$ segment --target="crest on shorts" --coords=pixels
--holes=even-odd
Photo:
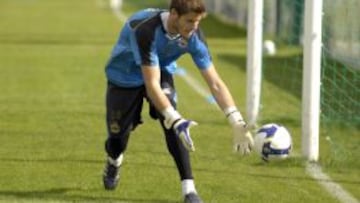
[[[122,114],[121,111],[112,111],[111,114],[111,119],[109,127],[110,132],[115,134],[119,133],[121,128],[120,127],[119,122],[121,118]]]
[[[120,132],[120,128],[119,124],[115,121],[112,121],[110,125],[110,132],[116,134]]]

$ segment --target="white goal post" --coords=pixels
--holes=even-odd
[[[248,13],[247,36],[247,62],[246,66],[247,71],[247,75],[246,108],[247,118],[249,126],[256,126],[256,123],[260,109],[261,84],[262,72],[262,61],[263,21],[263,0],[248,0]]]
[[[320,103],[320,89],[321,57],[322,35],[322,8],[323,0],[305,0],[305,11],[303,68],[302,107],[302,154],[308,161],[318,161],[319,155],[319,137]],[[258,118],[260,107],[262,61],[263,9],[264,0],[248,0],[248,7],[247,42],[247,97],[246,101],[247,117],[250,125],[255,125]]]
[[[320,103],[321,67],[322,30],[323,0],[305,0],[305,14],[304,37],[304,47],[303,70],[302,106],[302,154],[310,161],[317,161],[319,157],[319,147]]]

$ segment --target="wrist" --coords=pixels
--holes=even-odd
[[[225,115],[228,120],[228,122],[231,124],[229,125],[233,125],[237,123],[243,123],[244,125],[246,124],[239,110],[234,106],[226,108],[223,110]]]
[[[181,115],[173,108],[175,107],[170,106],[166,108],[161,112],[165,119],[166,122],[167,120],[167,123],[171,123],[171,124],[175,121],[180,119],[181,117]]]

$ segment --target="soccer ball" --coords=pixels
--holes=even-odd
[[[271,40],[265,40],[263,44],[263,50],[264,54],[268,55],[272,55],[271,56],[276,54],[276,47],[275,43]]]
[[[271,124],[266,124],[259,128],[256,133],[254,139],[254,150],[260,155],[262,159],[266,161],[275,160],[281,160],[286,159],[289,155],[291,151],[292,147],[292,139],[290,134],[288,130],[284,126],[273,123],[269,123]]]

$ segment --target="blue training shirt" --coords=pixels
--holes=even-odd
[[[182,55],[186,53],[191,54],[193,60],[199,69],[205,69],[209,67],[211,63],[211,57],[208,48],[202,35],[200,29],[194,32],[186,42],[182,37],[170,38],[167,33],[163,25],[161,14],[168,11],[157,9],[146,9],[138,12],[129,18],[122,29],[119,38],[112,51],[111,56],[105,68],[107,80],[121,87],[136,87],[144,84],[141,69],[141,65],[155,66],[159,67],[162,71],[166,71],[172,75],[176,69],[176,60]]]

